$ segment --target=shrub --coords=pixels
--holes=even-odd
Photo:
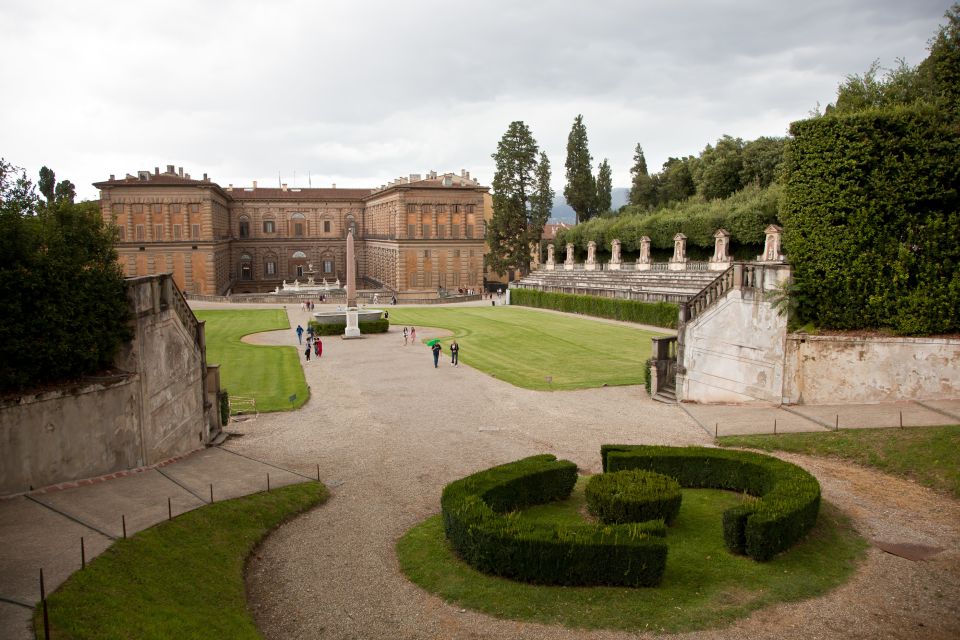
[[[759,499],[727,510],[722,518],[725,543],[732,552],[745,554],[759,561],[766,561],[799,541],[815,525],[820,503],[820,485],[812,475],[795,465],[757,453],[693,447],[676,448],[659,446],[603,445],[601,451],[604,472],[614,472],[627,469],[646,469],[676,478],[681,486],[715,488],[745,492]]]
[[[309,326],[313,327],[315,333],[322,336],[337,335],[342,335],[345,331],[346,327],[346,323],[321,323],[314,321],[310,321]],[[357,323],[361,334],[386,333],[389,329],[389,319],[383,319],[372,321],[361,321]]]
[[[662,538],[666,533],[661,521],[638,524],[562,526],[527,522],[508,512],[524,507],[568,497],[576,482],[577,468],[573,462],[558,460],[550,454],[528,458],[482,471],[447,485],[442,493],[441,508],[446,536],[457,553],[463,560],[480,571],[534,583],[569,585],[605,584],[632,586],[653,586],[660,582],[666,563],[667,547]]]
[[[679,511],[682,497],[679,483],[672,478],[655,472],[634,469],[610,473],[599,474],[592,477],[586,487],[585,494],[589,510],[603,522],[616,524],[628,522],[641,522],[660,519],[668,525],[674,520]]]
[[[557,293],[517,288],[510,291],[511,304],[556,310],[566,312],[638,323],[667,328],[676,328],[679,314],[678,305],[670,303],[651,303],[603,297]]]
[[[225,426],[229,423],[230,416],[229,395],[228,391],[225,389],[221,389],[219,396],[219,407],[221,422],[221,424]]]

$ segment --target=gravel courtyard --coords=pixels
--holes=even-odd
[[[248,565],[247,586],[252,610],[266,638],[626,638],[639,636],[621,632],[589,632],[497,619],[451,606],[408,582],[399,570],[393,544],[415,523],[438,512],[440,491],[447,482],[483,468],[545,451],[573,460],[586,472],[599,472],[599,445],[615,442],[706,446],[712,438],[680,408],[650,401],[641,387],[616,387],[560,393],[530,391],[513,387],[465,366],[452,367],[447,356],[435,370],[429,350],[423,344],[404,346],[397,326],[390,333],[349,341],[325,337],[323,357],[304,364],[312,399],[298,412],[260,415],[257,419],[230,425],[239,434],[223,447],[305,473],[319,473],[332,489],[331,501],[279,528],[256,552]],[[845,511],[865,537],[932,545],[947,549],[928,561],[913,562],[870,548],[865,564],[850,583],[820,599],[764,610],[726,630],[680,635],[686,638],[868,638],[952,638],[960,635],[960,505],[910,483],[834,462],[792,458],[820,478],[826,498]],[[248,336],[250,343],[297,344],[292,330]],[[292,326],[306,323],[306,313],[289,308]],[[420,339],[435,336],[428,328],[417,327]]]

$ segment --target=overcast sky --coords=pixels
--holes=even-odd
[[[608,157],[616,186],[628,186],[634,146],[641,142],[652,173],[670,156],[695,154],[724,134],[750,139],[763,135],[785,135],[789,123],[834,99],[836,87],[847,74],[863,72],[875,58],[887,68],[899,57],[917,65],[949,4],[949,0],[665,1],[638,0],[421,2],[412,0],[124,2],[5,0],[0,4],[0,67],[4,89],[0,105],[0,156],[27,169],[33,180],[44,163],[77,184],[80,196],[95,197],[91,182],[172,163],[197,177],[206,171],[217,183],[276,185],[279,171],[284,182],[315,186],[374,187],[405,174],[467,170],[489,186],[494,168],[490,156],[511,120],[525,120],[553,164],[555,189],[562,191],[566,139],[575,115],[583,113],[595,164]]]

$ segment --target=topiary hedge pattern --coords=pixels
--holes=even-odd
[[[520,519],[509,512],[524,507],[569,497],[577,478],[576,464],[547,455],[531,457],[476,473],[446,486],[441,497],[442,517],[447,538],[458,555],[467,563],[483,572],[533,583],[568,585],[603,584],[629,586],[652,586],[660,583],[666,564],[667,546],[663,538],[666,529],[661,521],[638,524],[563,526],[535,523]]]
[[[517,288],[510,291],[510,304],[557,310],[566,312],[638,323],[667,328],[676,328],[679,314],[679,306],[671,303],[651,303],[629,300],[591,296],[557,293]]]
[[[955,120],[930,107],[911,107],[816,118],[793,123],[784,164],[784,195],[780,210],[784,228],[784,245],[794,269],[791,296],[796,300],[799,324],[812,322],[820,327],[837,329],[888,328],[902,334],[950,333],[960,329],[960,199],[960,128]]]
[[[659,473],[636,469],[594,475],[588,482],[585,491],[585,495],[590,512],[605,523],[619,524],[629,522],[642,522],[661,519],[668,525],[672,523],[680,509],[682,497],[680,484],[674,479]]]
[[[342,335],[345,331],[346,327],[346,323],[319,323],[315,321],[310,321],[309,326],[313,327],[315,333],[322,336],[335,335]],[[365,334],[384,333],[389,331],[389,319],[382,319],[373,321],[359,321],[358,326],[361,334]]]
[[[759,499],[736,507],[724,513],[723,530],[726,546],[734,553],[745,554],[759,561],[766,561],[799,541],[816,523],[820,502],[820,485],[813,476],[797,466],[763,454],[696,447],[677,447],[630,445],[602,445],[601,452],[604,472],[613,472],[629,469],[646,469],[674,477],[683,487],[699,487],[743,491]]]

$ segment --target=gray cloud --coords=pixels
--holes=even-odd
[[[146,5],[116,2],[38,3],[20,0],[0,5],[0,69],[9,89],[0,105],[0,154],[35,174],[43,163],[77,183],[83,196],[95,195],[89,183],[109,175],[173,162],[196,174],[206,171],[220,183],[274,182],[279,168],[285,181],[305,184],[308,170],[316,185],[375,186],[404,173],[467,168],[489,185],[493,168],[490,156],[510,120],[526,120],[554,164],[556,187],[560,190],[567,132],[576,113],[584,114],[595,159],[610,158],[616,185],[626,185],[634,144],[641,141],[652,169],[671,156],[693,154],[725,133],[746,138],[784,134],[789,123],[832,99],[845,74],[862,72],[875,58],[890,66],[898,56],[918,64],[948,4],[942,0],[814,2],[678,2],[654,1],[429,3],[376,1],[199,3],[180,0]]]

